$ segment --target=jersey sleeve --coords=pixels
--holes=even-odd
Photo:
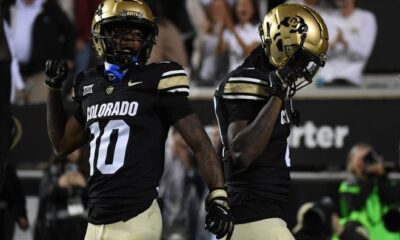
[[[265,103],[266,102],[262,102],[258,101],[257,102],[250,100],[224,100],[224,106],[227,123],[228,125],[233,122],[242,120],[253,121],[259,112],[262,107]]]
[[[162,94],[159,100],[159,105],[161,112],[162,116],[169,124],[173,124],[179,120],[187,116],[192,113],[193,113],[193,110],[186,95],[182,93],[178,93],[174,94]]]
[[[173,62],[169,62],[164,64],[162,73],[158,84],[157,89],[160,94],[171,94],[178,93],[186,95],[186,96],[189,95],[189,79],[185,71],[179,64]]]
[[[228,77],[225,83],[220,90],[220,94],[223,99],[240,100],[253,100],[260,101],[265,100],[270,97],[269,92],[268,94],[267,88],[270,84],[266,77],[260,75],[250,70],[248,72],[247,70],[242,73],[238,74],[234,74]]]

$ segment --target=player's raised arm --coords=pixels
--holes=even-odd
[[[227,194],[223,187],[224,187],[224,180],[220,162],[217,154],[197,115],[193,113],[175,122],[175,127],[193,151],[197,160],[201,174],[203,177],[209,188],[210,192],[206,200],[206,211],[208,212],[206,218],[206,229],[217,235],[217,238],[223,238],[226,234],[230,235],[233,230],[233,219],[229,211],[227,200]]]
[[[68,66],[65,61],[49,60],[46,63],[46,68],[45,72],[46,76],[45,83],[48,87],[47,94],[48,95],[47,102],[47,128],[49,137],[56,155],[66,155],[87,141],[87,137],[84,130],[83,126],[76,120],[74,116],[67,118],[63,105],[61,92],[62,82],[68,77]]]

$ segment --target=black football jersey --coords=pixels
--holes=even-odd
[[[287,140],[290,133],[289,119],[287,116],[285,108],[283,107],[274,127],[273,132],[268,144],[265,149],[255,161],[247,168],[242,168],[234,164],[231,158],[227,138],[227,132],[229,124],[236,121],[243,120],[253,121],[270,97],[267,90],[270,85],[268,76],[270,70],[275,70],[271,65],[265,64],[262,68],[256,66],[249,61],[246,62],[228,75],[219,85],[216,91],[214,100],[216,114],[220,128],[223,144],[223,151],[224,171],[227,181],[229,201],[236,223],[244,223],[272,217],[283,217],[283,203],[287,200],[290,181],[289,169],[290,165],[289,150]]]
[[[74,86],[74,100],[79,103],[79,107],[74,116],[85,128],[90,138],[90,151],[89,206],[89,222],[96,224],[105,224],[129,219],[139,214],[148,208],[157,196],[157,187],[163,171],[165,142],[170,125],[193,112],[187,98],[189,91],[189,84],[187,75],[180,65],[172,62],[161,62],[143,66],[133,66],[128,69],[122,81],[112,83],[105,78],[104,66],[100,66],[82,73],[78,76]]]

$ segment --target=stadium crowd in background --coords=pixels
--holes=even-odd
[[[84,69],[97,64],[90,31],[93,16],[101,0],[3,0],[1,5],[5,11],[0,12],[5,19],[0,25],[0,119],[0,133],[7,133],[10,126],[7,120],[10,113],[9,99],[15,104],[43,104],[47,96],[43,83],[45,60],[49,58],[66,58],[73,71],[63,85],[63,97],[70,102],[72,93],[72,85],[77,75]],[[185,5],[187,13],[178,12],[171,14],[171,9],[162,9],[170,1],[154,0],[148,2],[157,13],[159,30],[158,44],[154,47],[148,63],[163,60],[177,61],[190,75],[191,87],[208,87],[213,90],[229,71],[238,66],[260,41],[257,31],[257,25],[261,16],[274,5],[275,1],[235,0],[186,0],[179,3]],[[306,5],[314,9],[322,15],[328,26],[331,47],[328,53],[329,59],[316,78],[316,86],[361,86],[363,82],[363,71],[373,50],[378,28],[374,13],[358,8],[356,0],[290,0],[294,2]],[[206,186],[199,179],[198,167],[193,161],[193,153],[183,145],[181,139],[174,134],[170,154],[167,149],[165,172],[160,188],[161,206],[166,213],[163,217],[164,224],[163,234],[164,238],[179,236],[184,239],[209,240],[215,238],[210,233],[204,230],[204,200],[207,195]],[[360,202],[354,206],[351,197],[355,197],[354,186],[347,186],[345,181],[340,188],[340,195],[351,202],[342,202],[350,209],[342,213],[342,232],[351,234],[361,227],[372,233],[369,239],[379,239],[372,236],[375,232],[365,218],[358,215],[361,208],[364,214],[369,214],[367,206]],[[5,134],[1,134],[0,147],[1,165],[8,151],[9,139]],[[382,214],[379,218],[380,235],[384,221]],[[360,188],[364,195],[363,183]],[[170,16],[175,14],[180,16],[175,18]],[[354,174],[354,178],[359,180],[358,175]],[[190,26],[190,30],[181,26]],[[372,192],[370,185],[367,192]],[[385,213],[389,208],[383,207]],[[180,22],[175,19],[185,19]],[[376,194],[372,198],[376,200]]]

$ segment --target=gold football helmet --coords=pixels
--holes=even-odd
[[[328,49],[328,30],[323,20],[320,15],[309,7],[297,4],[281,4],[269,12],[264,18],[259,27],[259,33],[262,45],[268,55],[269,61],[272,65],[278,68],[293,64],[297,65],[302,60],[300,74],[309,84],[312,80],[312,78],[317,72],[319,67],[323,67],[327,59],[326,53]]]
[[[155,18],[149,6],[143,0],[106,0],[102,3],[101,3],[96,11],[93,19],[91,28],[94,46],[99,58],[114,63],[127,63],[131,62],[138,63],[145,63],[149,57],[153,46],[156,42],[158,32],[158,28],[155,22]],[[114,28],[123,28],[140,30],[144,36],[143,42],[140,50],[135,52],[131,49],[119,49],[114,40],[115,36],[110,35]],[[118,36],[120,40],[122,39],[128,41],[133,40],[123,36]]]

